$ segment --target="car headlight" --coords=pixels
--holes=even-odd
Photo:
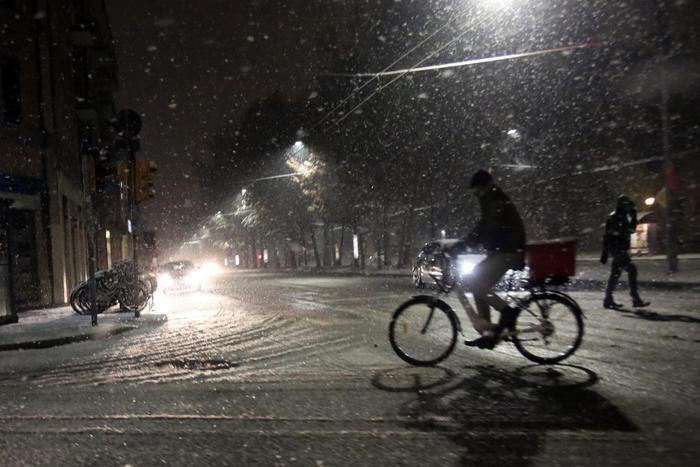
[[[213,276],[221,272],[221,268],[215,261],[211,261],[206,263],[201,266],[200,271],[204,276],[208,277]]]
[[[200,280],[201,277],[199,273],[195,271],[188,274],[185,279],[188,284],[193,286],[199,284]]]
[[[166,273],[158,276],[158,281],[161,286],[166,288],[172,285],[174,281],[171,275]]]

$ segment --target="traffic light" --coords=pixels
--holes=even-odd
[[[135,179],[135,200],[137,203],[153,197],[155,194],[153,175],[157,170],[157,166],[155,162],[147,160],[137,160],[134,161]]]

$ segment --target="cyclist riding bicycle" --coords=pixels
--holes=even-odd
[[[471,273],[463,279],[463,283],[455,282],[454,287],[461,302],[467,313],[472,309],[466,297],[466,292],[472,292],[479,317],[474,326],[481,335],[478,339],[464,342],[467,345],[492,350],[498,342],[502,332],[513,329],[519,309],[510,307],[507,302],[491,290],[509,269],[522,269],[524,262],[526,235],[522,220],[515,206],[504,192],[494,184],[491,174],[484,170],[479,170],[472,176],[470,187],[480,201],[481,217],[475,228],[463,239],[450,249],[447,254],[454,255],[466,248],[483,247],[487,252],[487,257],[475,267]],[[500,318],[497,325],[491,324],[490,313],[490,306],[500,312]]]

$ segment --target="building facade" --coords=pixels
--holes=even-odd
[[[39,306],[66,303],[72,287],[87,277],[88,265],[87,246],[91,207],[90,195],[106,177],[114,139],[110,121],[115,114],[113,94],[117,88],[117,68],[106,9],[102,0],[0,1],[0,20],[4,26],[0,33],[0,185],[0,280],[0,296],[7,296],[15,311]],[[102,223],[98,216],[97,223],[103,233],[111,227],[110,220]],[[96,195],[98,205],[104,196]]]

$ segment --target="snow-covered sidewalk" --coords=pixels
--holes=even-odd
[[[68,306],[64,307],[40,309],[21,312],[18,323],[0,326],[0,351],[19,350],[37,348],[45,348],[80,341],[101,339],[137,328],[143,323],[165,320],[164,315],[148,314],[142,314],[138,320],[134,319],[133,313],[117,313],[110,310],[98,316],[98,326],[92,326],[90,315],[78,315]]]
[[[670,276],[668,272],[668,263],[664,256],[633,257],[633,263],[637,265],[639,286],[647,285],[676,287],[686,285],[700,285],[700,255],[679,255],[678,271]],[[580,280],[597,281],[606,281],[610,271],[610,261],[605,265],[601,264],[598,256],[590,256],[582,255],[577,257],[577,273],[576,278]],[[626,273],[623,272],[621,279],[623,282],[627,280]]]

